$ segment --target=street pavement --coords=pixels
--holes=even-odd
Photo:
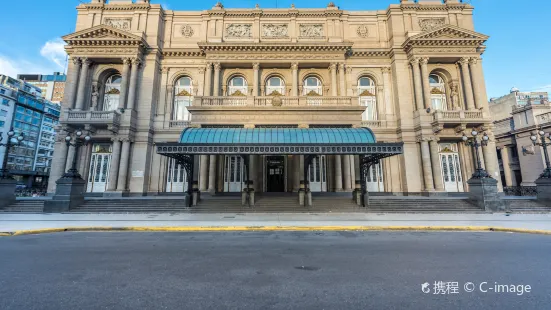
[[[483,226],[540,230],[551,230],[551,214],[413,214],[377,214],[355,213],[315,213],[307,214],[287,213],[246,214],[242,213],[206,214],[184,214],[180,213],[168,214],[149,214],[0,214],[0,232],[7,232],[51,228],[78,227],[130,227],[134,226],[147,227],[191,227],[258,226],[302,226],[306,227],[319,226],[382,226]]]
[[[108,232],[72,232],[0,238],[0,309],[254,309],[541,309],[548,309],[551,302],[551,270],[548,265],[551,254],[551,237],[544,235],[486,232],[316,232],[220,232],[196,233]],[[503,289],[506,284],[510,292],[497,293],[489,288]],[[511,292],[510,285],[515,285],[515,292]]]

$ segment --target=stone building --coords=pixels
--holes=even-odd
[[[345,11],[331,3],[323,9],[273,8],[231,9],[218,3],[208,11],[167,11],[148,0],[96,0],[77,6],[76,32],[63,37],[70,58],[64,104],[60,131],[72,131],[78,128],[90,131],[93,143],[79,151],[79,170],[88,182],[87,191],[107,195],[156,195],[184,191],[188,184],[185,169],[173,160],[156,153],[155,143],[177,142],[185,128],[370,128],[380,142],[403,142],[403,155],[386,158],[370,168],[365,177],[369,191],[391,194],[439,194],[467,191],[467,181],[474,169],[473,151],[461,142],[461,136],[475,128],[490,135],[490,143],[480,151],[487,170],[498,179],[499,171],[482,67],[482,57],[488,37],[474,30],[472,5],[455,0],[392,0],[388,8],[374,11]],[[298,190],[305,162],[303,155],[251,155],[249,176],[257,192],[293,192]],[[312,191],[352,191],[359,174],[357,155],[322,154],[312,160],[305,173]],[[244,185],[243,159],[238,155],[197,155],[198,184],[201,191],[218,192],[241,191]],[[60,140],[56,145],[52,179],[61,176],[74,153]],[[50,182],[49,193],[55,189],[55,184]]]
[[[494,133],[496,137],[500,170],[503,184],[508,187],[526,187],[535,186],[535,182],[545,167],[544,155],[540,147],[532,144],[530,138],[537,128],[541,128],[547,133],[551,132],[551,105],[549,104],[547,92],[522,92],[513,87],[508,95],[497,98],[491,98],[489,107],[495,126]],[[510,188],[510,194],[521,194],[517,188]]]

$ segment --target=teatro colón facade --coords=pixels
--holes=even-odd
[[[472,149],[461,142],[464,133],[470,134],[473,128],[489,136],[489,143],[480,149],[481,164],[499,181],[499,171],[482,67],[482,56],[488,36],[475,31],[472,5],[455,0],[388,0],[389,7],[370,11],[345,11],[332,2],[323,8],[225,8],[221,2],[204,11],[183,11],[167,10],[150,0],[94,0],[77,6],[76,32],[63,37],[70,60],[63,109],[50,180],[56,180],[70,167],[75,149],[66,145],[64,139],[67,133],[82,131],[91,136],[91,143],[78,149],[78,170],[87,183],[86,192],[102,196],[165,195],[187,192],[195,181],[198,192],[217,194],[240,192],[249,185],[256,193],[277,192],[297,193],[305,183],[311,192],[352,192],[359,183],[373,195],[430,195],[469,191],[467,182],[476,167]],[[55,182],[49,182],[49,193],[55,192]]]

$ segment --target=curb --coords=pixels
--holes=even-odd
[[[122,231],[145,232],[215,232],[248,231],[467,231],[490,232],[504,232],[534,234],[551,235],[551,231],[547,230],[540,230],[512,228],[481,226],[190,226],[168,227],[156,226],[158,227],[76,227],[54,228],[15,231],[11,232],[0,232],[0,237],[54,233],[65,232],[89,232],[93,231],[104,232]]]

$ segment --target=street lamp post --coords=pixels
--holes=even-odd
[[[471,131],[472,138],[470,140],[464,132],[462,139],[467,146],[471,146],[474,151],[477,163],[476,170],[474,174],[473,172],[472,178],[478,179],[487,178],[492,178],[488,173],[482,166],[479,154],[479,147],[488,145],[489,136],[485,132],[479,142],[478,136],[479,132],[474,129]]]
[[[532,133],[531,137],[529,138],[531,139],[534,146],[539,146],[543,148],[543,150],[545,161],[546,166],[543,172],[540,176],[539,178],[542,179],[551,179],[551,166],[548,152],[547,148],[551,143],[547,142],[546,138],[550,140],[551,140],[551,136],[545,132],[540,128],[538,128],[537,133]],[[538,135],[540,139],[540,142],[536,141],[538,140]]]
[[[12,127],[8,133],[7,132],[8,138],[6,143],[0,143],[0,147],[1,146],[5,146],[6,148],[5,153],[3,159],[3,163],[2,168],[0,171],[0,179],[13,179],[7,167],[9,152],[12,146],[17,145],[24,139],[24,134],[22,133],[18,133],[20,134],[16,137],[13,129]],[[0,133],[0,142],[3,140],[3,136],[1,132]]]
[[[73,146],[75,149],[73,156],[71,168],[61,177],[63,178],[74,178],[81,179],[81,176],[76,168],[77,162],[78,151],[81,146],[87,145],[91,138],[88,134],[83,137],[83,132],[79,130],[75,132],[73,138],[70,133],[65,137],[65,142],[68,147]],[[70,141],[74,140],[74,142]]]

